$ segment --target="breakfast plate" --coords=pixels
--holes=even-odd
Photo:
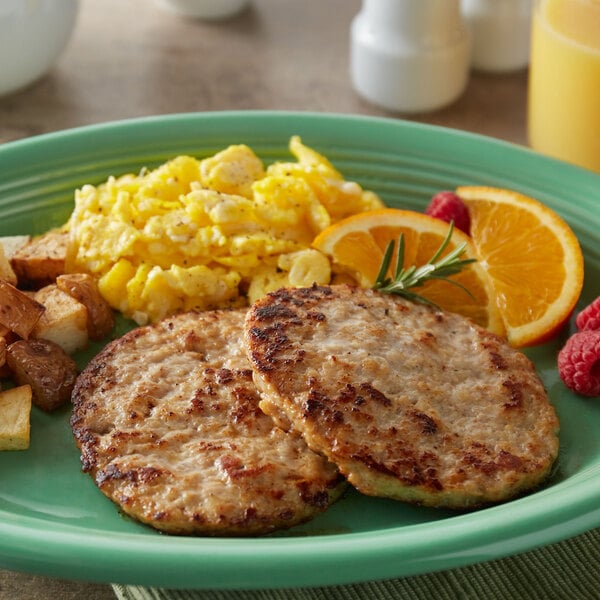
[[[549,482],[537,491],[507,503],[467,513],[437,511],[350,492],[324,514],[302,526],[260,538],[189,538],[163,535],[124,516],[80,470],[79,455],[69,431],[69,407],[49,415],[33,409],[30,450],[0,453],[0,567],[66,578],[178,588],[246,589],[339,584],[432,572],[514,554],[560,540],[600,526],[600,401],[575,396],[564,387],[556,372],[556,354],[569,331],[546,345],[528,349],[561,419],[560,457]],[[86,183],[98,183],[110,176],[155,166],[181,153],[204,157],[235,143],[247,143],[266,163],[290,158],[287,147],[290,136],[298,133],[306,144],[325,155],[345,176],[377,192],[389,206],[422,210],[434,192],[462,185],[487,185],[514,189],[541,200],[563,216],[578,236],[585,256],[585,283],[578,310],[600,294],[600,175],[538,155],[524,148],[472,134],[398,120],[322,114],[277,112],[226,112],[161,116],[98,125],[30,138],[0,146],[0,235],[42,232],[67,220],[73,204],[73,190]],[[77,358],[82,365],[100,347],[96,345]],[[121,331],[130,326],[121,320]]]

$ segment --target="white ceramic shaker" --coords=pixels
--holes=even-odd
[[[462,12],[472,35],[472,67],[477,70],[492,72],[509,72],[525,68],[529,61],[531,20],[533,0],[462,0]]]
[[[363,0],[361,11],[354,17],[351,28],[351,40],[350,63],[352,83],[356,91],[366,99],[388,110],[409,113],[432,111],[451,103],[462,94],[468,80],[470,56],[470,39],[468,29],[462,18],[459,0]]]

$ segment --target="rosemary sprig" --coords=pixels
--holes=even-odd
[[[460,272],[467,265],[476,261],[472,258],[462,259],[466,246],[465,242],[460,244],[443,258],[438,260],[448,245],[452,236],[454,225],[451,221],[449,231],[440,246],[427,263],[419,267],[411,266],[405,269],[403,266],[404,262],[405,243],[403,233],[399,236],[396,254],[396,263],[393,278],[387,277],[395,246],[395,241],[390,241],[387,247],[373,288],[384,293],[399,295],[414,301],[435,306],[435,303],[411,290],[421,286],[427,281],[433,279],[444,280],[460,288],[473,297],[470,291],[463,285],[449,277]]]

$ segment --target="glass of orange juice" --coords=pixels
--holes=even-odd
[[[595,171],[600,173],[600,0],[536,0],[532,29],[528,109],[528,132],[530,145],[535,150]]]

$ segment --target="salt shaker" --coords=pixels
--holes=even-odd
[[[472,67],[477,70],[492,72],[509,72],[525,68],[529,63],[531,21],[532,15],[532,0],[462,0],[462,11],[472,36]]]
[[[362,8],[353,20],[351,27],[351,44],[350,59],[352,83],[356,91],[366,99],[388,110],[410,113],[432,111],[452,102],[462,94],[468,80],[470,56],[470,34],[460,12],[460,0],[363,0]]]

